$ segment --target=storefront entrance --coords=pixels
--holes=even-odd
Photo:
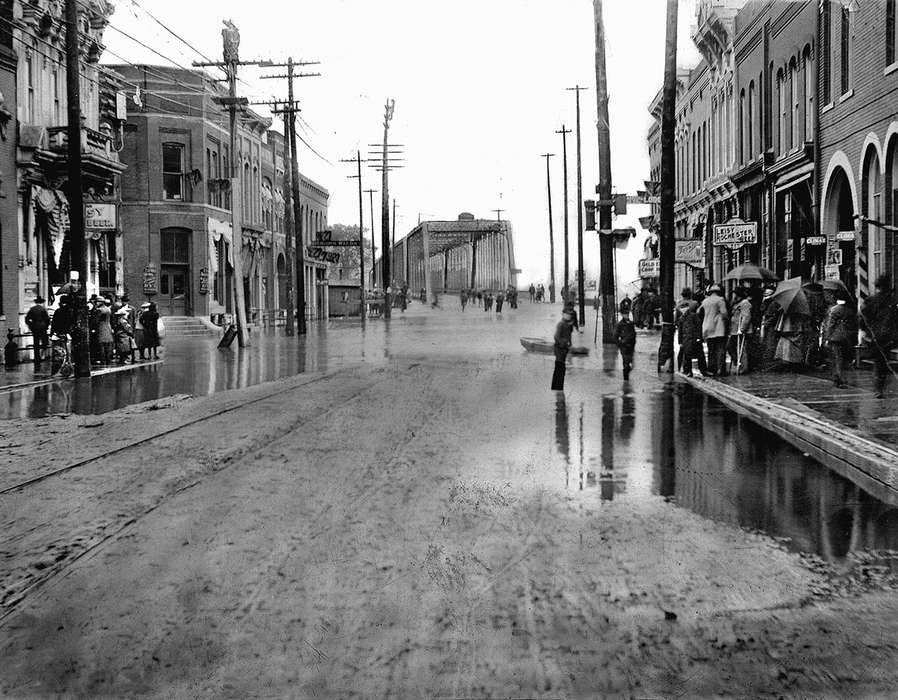
[[[159,296],[157,300],[160,314],[164,316],[182,316],[189,315],[188,302],[189,296],[188,292],[189,266],[162,265],[159,286]]]

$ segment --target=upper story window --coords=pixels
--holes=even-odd
[[[176,200],[184,200],[184,172],[185,168],[184,161],[184,145],[177,143],[164,143],[162,147],[163,193],[163,199]]]
[[[777,94],[778,114],[777,137],[777,151],[778,155],[784,154],[787,150],[786,139],[787,139],[786,126],[787,102],[785,88],[785,81],[783,71],[779,70],[777,74]]]
[[[747,160],[753,160],[755,155],[755,110],[756,106],[755,93],[755,85],[753,80],[749,85],[747,109],[747,117],[748,121],[747,126]]]
[[[832,44],[831,37],[832,33],[831,20],[831,0],[823,0],[820,10],[821,14],[821,25],[822,35],[820,51],[820,55],[822,75],[822,100],[824,105],[830,104],[832,98],[831,91],[831,64]]]
[[[890,65],[896,62],[896,43],[898,43],[898,22],[896,22],[896,0],[886,0],[886,66]]]
[[[851,67],[850,63],[851,41],[851,13],[847,7],[843,7],[841,11],[841,35],[840,58],[840,80],[841,94],[845,94],[849,92],[850,88],[850,71]]]
[[[804,76],[804,100],[805,104],[804,135],[804,141],[809,142],[814,141],[814,135],[813,131],[814,123],[814,95],[815,91],[814,80],[815,75],[810,46],[806,46],[803,55],[802,61],[804,68],[803,72]]]
[[[34,61],[32,56],[30,50],[26,49],[25,68],[25,77],[27,93],[26,98],[26,112],[25,119],[26,123],[33,123],[35,119],[35,91],[34,68]]]
[[[799,86],[801,69],[800,63],[793,58],[789,65],[790,85],[789,92],[791,112],[790,147],[795,149],[801,140],[801,121],[800,116],[801,102]]]
[[[62,82],[61,77],[61,68],[57,66],[57,67],[53,72],[53,95],[54,117],[54,124],[59,125],[63,124],[63,115],[61,105]]]

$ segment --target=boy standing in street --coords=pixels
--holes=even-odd
[[[622,358],[623,376],[624,381],[628,381],[632,366],[636,340],[635,324],[631,321],[628,311],[621,313],[621,317],[615,327],[614,335]]]

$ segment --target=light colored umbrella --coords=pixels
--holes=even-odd
[[[753,263],[745,263],[734,268],[727,273],[724,278],[726,280],[759,280],[767,282],[779,281],[779,278],[771,270],[759,266]]]
[[[810,315],[810,308],[807,297],[802,287],[802,281],[800,277],[795,277],[779,283],[771,299],[777,302],[786,314],[799,315],[797,314]]]

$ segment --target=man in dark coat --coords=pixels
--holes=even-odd
[[[844,386],[843,379],[844,369],[846,361],[856,340],[857,332],[856,315],[844,299],[837,299],[828,311],[823,326],[823,338],[829,352],[832,369],[832,375],[834,386],[838,388]]]
[[[39,368],[42,359],[43,351],[49,346],[48,330],[50,326],[50,317],[48,312],[44,305],[46,301],[39,294],[34,301],[34,305],[30,308],[25,317],[25,322],[32,334],[33,344],[34,364],[35,368]]]
[[[622,359],[623,379],[628,382],[632,366],[636,340],[636,331],[635,326],[629,317],[629,313],[622,313],[620,319],[616,325],[614,330],[614,334]]]
[[[562,319],[557,325],[554,337],[555,366],[552,379],[551,390],[563,390],[566,370],[565,363],[567,355],[572,344],[571,338],[573,329],[573,315],[569,310],[564,310],[562,314]]]
[[[892,349],[898,345],[898,310],[892,288],[892,283],[890,275],[882,275],[875,282],[876,293],[865,300],[861,307],[858,319],[859,328],[865,332],[871,343],[874,366],[874,387],[877,399],[883,397],[889,371],[889,361]]]

